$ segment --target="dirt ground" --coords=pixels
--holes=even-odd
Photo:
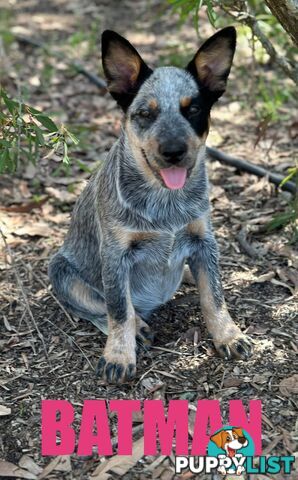
[[[32,105],[46,111],[58,122],[64,122],[81,139],[73,154],[70,169],[61,168],[61,159],[54,155],[35,166],[30,164],[17,176],[1,176],[0,181],[1,227],[9,247],[3,249],[0,266],[0,458],[20,467],[19,472],[2,474],[0,465],[0,477],[96,480],[110,477],[98,470],[105,458],[80,458],[75,455],[61,459],[42,457],[40,449],[40,399],[68,399],[75,406],[78,419],[84,399],[104,398],[159,399],[187,399],[195,410],[196,400],[204,398],[220,400],[225,422],[229,399],[241,399],[247,405],[250,399],[261,399],[263,406],[263,446],[265,455],[297,455],[297,322],[297,252],[289,240],[289,230],[267,233],[266,226],[273,214],[284,210],[290,195],[278,192],[266,179],[259,179],[213,161],[209,163],[213,220],[221,255],[221,268],[227,304],[237,323],[254,341],[255,354],[249,361],[224,361],[217,357],[203,324],[195,288],[186,284],[172,301],[155,314],[151,324],[156,336],[153,348],[139,357],[136,379],[130,385],[106,386],[96,377],[94,370],[106,339],[91,325],[66,314],[53,296],[47,276],[48,259],[63,242],[74,202],[89,176],[88,170],[103,161],[109,149],[119,134],[121,115],[110,96],[71,69],[63,58],[82,61],[88,70],[100,75],[99,32],[109,27],[128,37],[142,53],[146,61],[155,66],[187,57],[196,51],[198,40],[190,23],[178,28],[177,18],[158,1],[106,1],[22,0],[9,7],[8,21],[15,34],[46,42],[52,50],[62,55],[57,59],[32,46],[16,41],[7,48],[5,59],[7,70],[1,81],[12,95],[16,95],[18,82],[25,88],[25,100]],[[256,108],[250,108],[253,83],[243,69],[250,70],[251,54],[240,39],[227,93],[214,109],[208,145],[284,174],[292,162],[294,151],[294,108],[290,103],[282,106],[280,118],[260,137]],[[120,459],[111,474],[111,478],[138,479],[153,478],[165,480],[191,476],[174,476],[173,457],[143,457],[136,455],[129,467]],[[142,437],[142,417],[134,418],[134,442]],[[202,14],[200,36],[205,39],[213,30]],[[284,82],[279,73],[269,67],[264,75]],[[190,411],[190,436],[193,428],[193,410]],[[287,476],[275,475],[276,480],[283,480]],[[251,477],[266,480],[267,476]]]

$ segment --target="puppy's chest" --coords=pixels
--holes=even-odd
[[[174,234],[155,232],[140,233],[135,235],[131,242],[131,254],[135,263],[145,263],[163,266],[169,266],[180,262],[188,256],[189,250],[189,237],[185,229],[182,230]]]

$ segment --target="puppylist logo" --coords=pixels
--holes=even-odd
[[[224,476],[228,474],[239,476],[245,472],[249,474],[258,473],[263,474],[267,473],[273,475],[281,472],[285,474],[291,473],[292,468],[295,458],[294,456],[272,456],[268,457],[262,456],[258,456],[258,467],[254,466],[254,461],[255,447],[252,437],[242,428],[238,426],[226,426],[216,431],[210,436],[206,456],[190,457],[176,456],[175,471],[179,474],[186,470],[196,473],[212,473],[216,471]]]

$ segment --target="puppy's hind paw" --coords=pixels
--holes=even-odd
[[[243,360],[248,360],[252,355],[253,351],[253,347],[251,339],[247,336],[242,334],[235,338],[229,341],[224,343],[215,343],[216,350],[217,350],[220,356],[226,360],[229,360],[233,358]]]
[[[152,344],[154,339],[154,335],[151,330],[147,323],[138,317],[136,320],[137,320],[137,324],[136,345],[136,350],[137,354],[148,350]]]

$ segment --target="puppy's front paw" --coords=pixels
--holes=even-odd
[[[135,355],[130,355],[123,353],[118,353],[114,355],[110,353],[105,353],[100,359],[97,366],[96,372],[97,376],[101,377],[105,382],[109,383],[118,384],[131,381],[134,377],[136,373],[136,362]]]
[[[234,358],[243,360],[247,360],[251,356],[253,352],[253,348],[251,339],[247,336],[243,334],[239,331],[236,336],[226,341],[220,342],[214,342],[216,350],[217,350],[221,357],[227,360]]]

